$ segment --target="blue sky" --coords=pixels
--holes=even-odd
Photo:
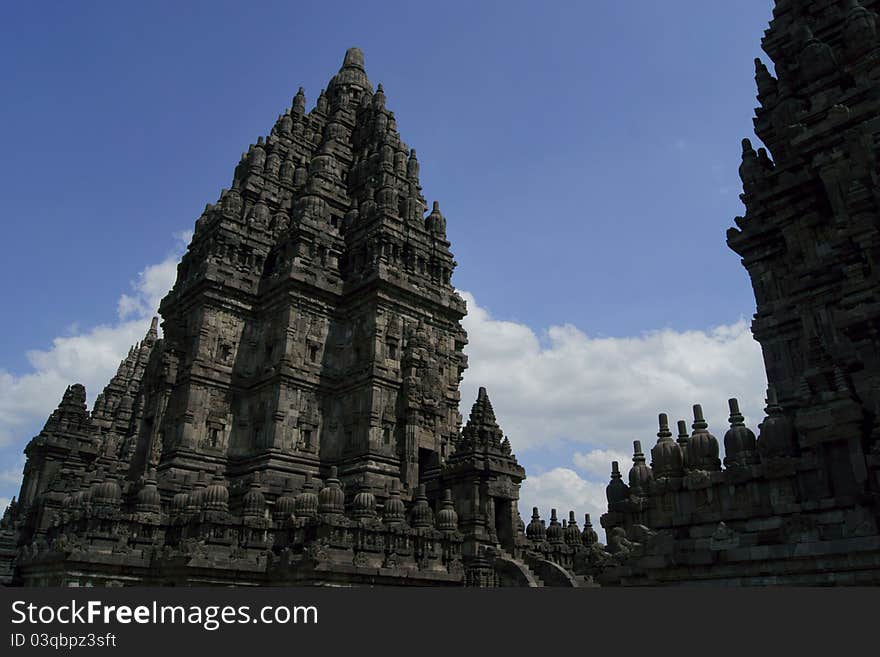
[[[520,338],[532,330],[545,359],[554,359],[553,327],[570,327],[588,340],[628,339],[663,330],[679,336],[735,324],[755,311],[749,278],[723,240],[726,229],[740,212],[738,168],[741,138],[750,135],[755,96],[753,61],[771,13],[770,0],[633,0],[629,2],[461,2],[425,3],[162,2],[17,3],[6,7],[0,33],[0,139],[6,156],[0,160],[0,194],[4,200],[5,255],[0,261],[0,307],[5,308],[0,370],[11,389],[46,363],[32,352],[53,353],[53,340],[119,325],[117,300],[143,284],[141,273],[179,247],[172,236],[190,228],[202,209],[227,185],[242,150],[269,130],[301,84],[311,105],[352,44],[363,48],[369,78],[383,84],[404,140],[418,151],[425,197],[440,201],[457,261],[456,286],[471,293],[497,327],[516,326]],[[540,448],[527,441],[523,461],[539,472],[559,466],[574,438],[568,428]],[[34,416],[16,418],[13,442],[2,447],[0,470],[17,467],[21,447],[43,422]],[[0,497],[8,497],[16,482],[2,480]],[[580,441],[597,451],[612,448],[596,440]],[[493,394],[496,408],[514,407]],[[640,421],[651,431],[650,413]]]

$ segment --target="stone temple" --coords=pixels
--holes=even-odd
[[[880,584],[880,219],[880,189],[877,157],[880,144],[880,1],[779,0],[761,45],[775,64],[775,78],[760,60],[755,61],[759,105],[754,122],[756,134],[767,147],[756,150],[744,139],[741,171],[746,211],[726,237],[749,273],[758,306],[751,329],[762,347],[769,387],[766,416],[757,435],[745,426],[735,400],[730,400],[730,427],[724,435],[723,470],[719,442],[711,433],[699,406],[695,406],[691,435],[682,421],[675,441],[663,414],[649,466],[638,442],[627,486],[615,468],[608,489],[609,512],[602,518],[612,551],[628,554],[599,578],[626,584],[667,584],[694,581],[731,584]]]
[[[752,331],[762,346],[768,377],[767,416],[753,433],[733,400],[722,449],[697,404],[691,431],[679,420],[675,439],[664,413],[649,459],[637,440],[627,480],[614,462],[602,522],[609,544],[601,544],[588,516],[579,528],[574,512],[544,521],[536,508],[526,526],[516,505],[524,474],[500,428],[485,389],[481,389],[463,428],[458,387],[466,366],[465,305],[450,283],[455,265],[439,205],[427,212],[416,154],[401,139],[381,86],[372,88],[359,50],[352,48],[310,112],[301,89],[270,131],[243,154],[229,188],[202,213],[172,289],[161,303],[162,338],[154,322],[88,411],[84,386],[72,384],[38,436],[29,443],[21,492],[0,523],[0,579],[12,585],[357,585],[556,586],[711,584],[880,584],[880,191],[877,156],[880,135],[880,0],[778,0],[762,46],[775,64],[775,76],[756,60],[758,102],[754,128],[767,150],[743,142],[742,176],[746,213],[727,234],[749,274],[758,304]]]

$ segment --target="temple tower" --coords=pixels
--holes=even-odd
[[[728,232],[728,245],[739,254],[751,278],[757,305],[752,331],[762,346],[768,379],[782,409],[794,422],[800,438],[799,449],[813,469],[812,481],[806,478],[805,488],[822,495],[859,495],[868,488],[880,492],[876,476],[872,482],[864,455],[880,448],[880,217],[877,156],[880,139],[880,42],[878,38],[880,2],[873,0],[779,0],[761,45],[775,64],[775,75],[759,60],[755,60],[759,105],[754,123],[757,135],[767,147],[755,150],[749,140],[744,140],[741,168],[746,212]]]
[[[268,469],[270,480],[321,474],[336,464],[342,483],[356,479],[381,488],[393,478],[402,478],[405,490],[414,490],[427,471],[443,463],[460,426],[458,386],[467,361],[462,352],[467,336],[459,323],[467,309],[450,284],[454,263],[438,203],[426,217],[416,154],[401,139],[381,85],[375,90],[365,74],[362,52],[354,47],[308,114],[302,88],[268,134],[250,146],[235,169],[232,183],[196,222],[194,236],[178,268],[176,284],[160,305],[165,340],[145,386],[142,417],[133,461],[141,472],[152,459],[161,481],[192,479],[199,470],[237,477]]]

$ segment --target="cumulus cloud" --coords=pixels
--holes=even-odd
[[[579,459],[585,464],[590,450],[603,449],[631,455],[632,441],[640,438],[646,446],[652,444],[658,412],[668,412],[670,420],[691,418],[691,404],[701,403],[712,428],[722,435],[727,426],[727,398],[737,397],[748,421],[754,424],[761,419],[766,383],[761,352],[744,320],[702,331],[653,330],[634,337],[591,337],[571,325],[553,326],[544,331],[544,344],[530,327],[518,323],[494,319],[486,308],[480,306],[471,293],[463,292],[469,311],[464,323],[468,336],[469,369],[465,372],[462,389],[464,411],[476,397],[477,386],[486,386],[500,423],[519,454],[564,442],[582,443],[587,449]]]
[[[75,382],[85,384],[90,404],[107,383],[132,344],[142,339],[149,325],[148,319],[156,312],[160,300],[173,284],[182,246],[190,238],[186,232],[175,236],[176,249],[161,262],[145,267],[132,283],[130,292],[121,296],[117,305],[118,319],[115,323],[97,326],[58,337],[45,349],[29,351],[26,355],[30,370],[19,375],[0,368],[0,447],[3,451],[0,467],[0,494],[6,497],[16,494],[21,474],[20,450],[57,405],[66,387]]]
[[[498,419],[529,475],[521,490],[521,510],[527,523],[532,506],[539,506],[546,520],[551,506],[562,512],[576,510],[579,524],[585,511],[591,513],[598,531],[598,517],[605,509],[604,487],[608,480],[611,460],[618,460],[625,475],[631,460],[633,439],[640,439],[646,454],[656,440],[657,412],[667,412],[672,422],[680,418],[692,422],[692,404],[701,403],[712,430],[720,440],[727,428],[727,398],[737,397],[749,424],[754,427],[761,419],[766,380],[761,352],[744,320],[703,330],[677,331],[669,329],[653,330],[634,337],[592,337],[571,325],[551,326],[540,335],[524,324],[496,319],[467,292],[462,292],[470,311],[464,322],[469,338],[469,365],[462,384],[462,412],[466,414],[479,386],[487,386]],[[548,470],[529,467],[529,462],[547,464],[547,453],[557,460]]]
[[[610,449],[603,449],[599,448],[585,453],[577,452],[573,454],[572,461],[577,468],[589,476],[600,480],[609,476],[609,464],[614,461],[625,463],[630,460],[630,455],[623,452]]]

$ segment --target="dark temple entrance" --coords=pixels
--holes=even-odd
[[[512,553],[515,544],[514,539],[514,531],[512,517],[512,512],[511,499],[494,498],[495,526],[497,536],[500,544],[503,549]]]

